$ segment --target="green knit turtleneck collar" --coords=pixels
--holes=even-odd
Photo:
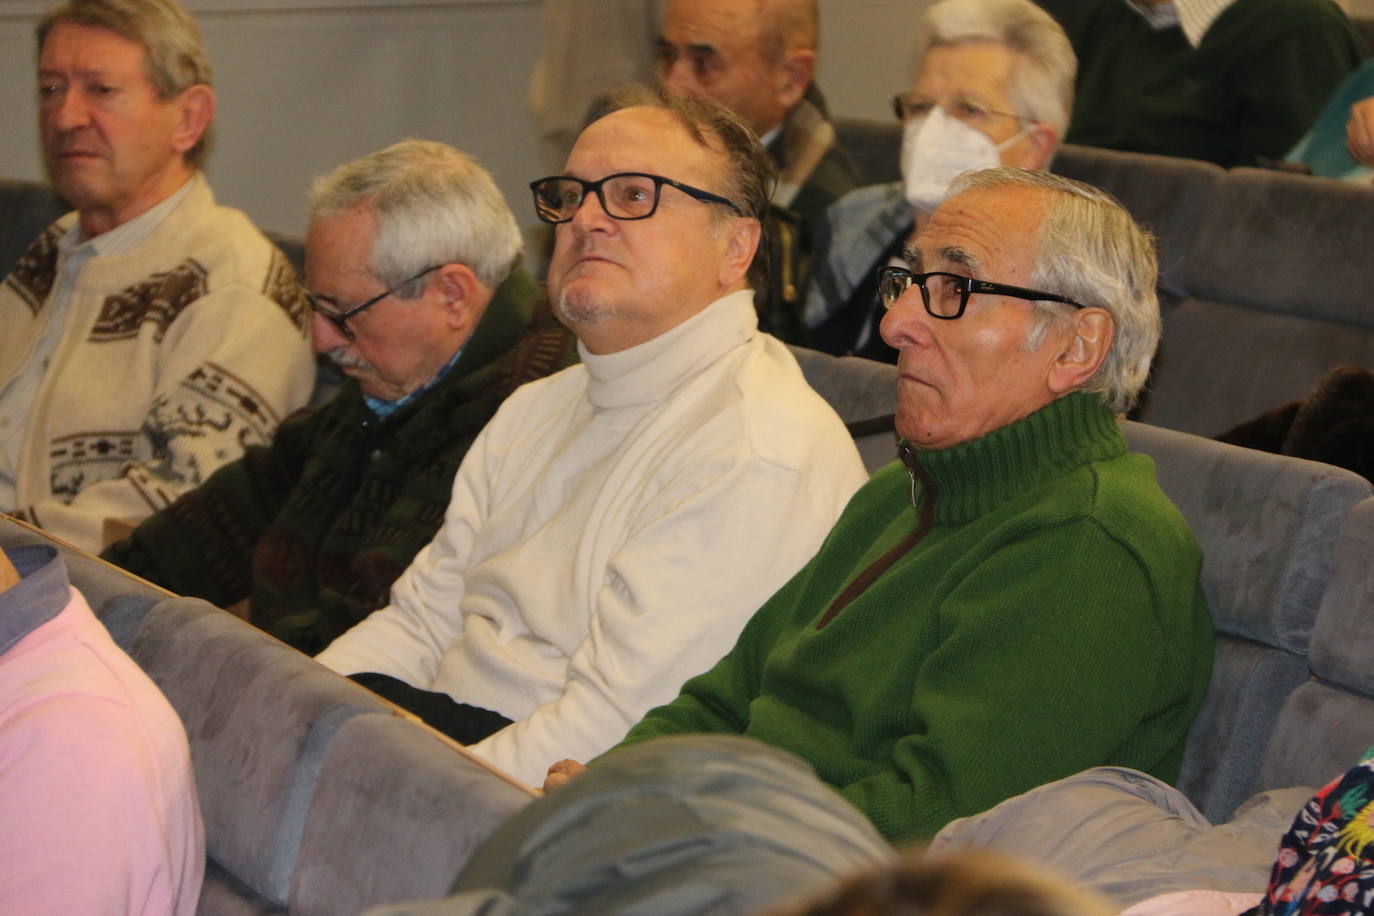
[[[1098,394],[1079,392],[1064,396],[1025,418],[951,449],[923,451],[903,442],[902,452],[909,469],[913,461],[921,469],[913,474],[919,485],[920,470],[927,474],[936,486],[935,520],[937,524],[961,523],[980,516],[1010,499],[1073,468],[1122,455],[1127,449],[1113,413],[1103,404]]]

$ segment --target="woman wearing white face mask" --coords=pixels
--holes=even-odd
[[[810,346],[835,354],[853,354],[893,362],[896,354],[878,336],[877,269],[891,262],[906,266],[900,254],[944,196],[953,178],[963,171],[1002,165],[1046,169],[1066,128],[1072,104],[1076,60],[1065,33],[1049,15],[1028,0],[941,0],[926,11],[916,40],[914,88],[892,100],[903,125],[902,183],[858,188],[831,206],[815,229],[813,271],[804,308]]]

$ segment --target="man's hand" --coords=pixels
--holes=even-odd
[[[1350,154],[1358,162],[1367,166],[1374,166],[1374,97],[1368,97],[1354,104],[1351,109],[1351,115],[1347,125],[1347,143]]]
[[[547,792],[569,781],[575,777],[585,772],[587,768],[579,762],[569,759],[564,759],[552,765],[549,769],[543,785],[543,790]]]

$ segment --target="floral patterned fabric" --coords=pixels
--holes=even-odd
[[[1369,749],[1360,763],[1322,789],[1301,809],[1282,840],[1264,900],[1246,916],[1356,916],[1370,913],[1374,895],[1374,748]]]

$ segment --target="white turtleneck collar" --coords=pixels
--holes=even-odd
[[[589,376],[587,394],[589,402],[597,409],[626,407],[655,401],[676,389],[684,381],[757,333],[757,319],[751,289],[726,294],[678,325],[650,340],[625,350],[603,355],[592,354],[579,342],[578,351]]]

